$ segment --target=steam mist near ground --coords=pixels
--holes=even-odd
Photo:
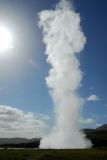
[[[49,72],[49,76],[45,79],[50,93],[54,103],[55,119],[55,123],[49,135],[48,135],[42,139],[40,147],[43,148],[54,148],[58,149],[63,148],[84,148],[91,147],[91,144],[89,140],[87,140],[83,134],[79,132],[79,119],[81,110],[83,105],[83,101],[78,95],[77,91],[81,84],[82,77],[83,77],[82,73],[80,69],[80,65],[79,60],[77,56],[83,49],[86,42],[86,37],[85,37],[80,25],[80,14],[76,13],[74,7],[69,1],[65,0],[61,0],[56,6],[55,10],[45,10],[39,13],[39,24],[43,31],[43,40],[46,46],[47,61],[52,67]]]

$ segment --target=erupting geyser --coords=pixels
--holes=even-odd
[[[83,100],[78,96],[77,91],[80,85],[82,78],[82,73],[80,69],[80,64],[77,55],[80,51],[82,51],[86,42],[86,39],[82,31],[80,24],[80,17],[78,13],[76,13],[73,7],[68,0],[60,0],[59,4],[57,5],[55,10],[45,10],[39,13],[39,19],[40,17],[39,24],[43,31],[43,40],[46,45],[47,62],[51,64],[52,68],[49,72],[49,76],[45,79],[54,103],[55,117],[55,124],[52,129],[51,133],[42,139],[40,147],[43,148],[86,148],[91,146],[91,144],[79,130],[79,122],[80,112],[83,105]]]

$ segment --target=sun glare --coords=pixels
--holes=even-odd
[[[10,48],[12,48],[12,38],[11,34],[8,30],[8,29],[2,26],[0,26],[0,51],[2,51],[6,50]]]

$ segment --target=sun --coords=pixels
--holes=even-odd
[[[12,48],[12,38],[11,34],[6,27],[2,26],[0,26],[0,51],[4,51],[10,48]]]

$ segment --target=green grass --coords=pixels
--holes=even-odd
[[[9,149],[5,150],[0,150],[0,160],[107,160],[107,150],[105,149],[93,149],[77,150],[44,150],[28,149],[24,150],[26,149],[21,150],[13,149]]]

